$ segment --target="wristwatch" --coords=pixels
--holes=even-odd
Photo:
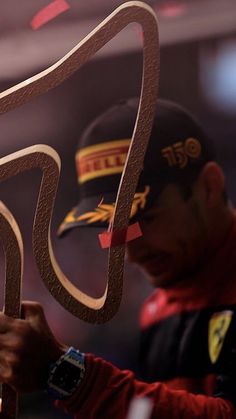
[[[68,351],[58,359],[55,363],[50,366],[49,377],[47,383],[47,390],[50,395],[55,399],[64,399],[72,395],[81,382],[84,376],[85,372],[85,355],[78,350],[72,347],[70,347]]]

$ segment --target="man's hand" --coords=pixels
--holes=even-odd
[[[29,392],[45,388],[50,364],[56,361],[60,356],[66,352],[68,348],[57,341],[49,327],[42,307],[39,303],[33,302],[22,302],[22,319],[16,319],[4,315],[1,311],[0,316],[0,381],[8,384],[18,392]]]

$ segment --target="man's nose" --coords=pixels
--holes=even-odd
[[[143,252],[144,245],[144,241],[143,236],[140,237],[131,241],[127,243],[126,248],[126,250],[125,259],[129,261],[130,262],[134,262],[138,260],[139,259],[139,255]]]

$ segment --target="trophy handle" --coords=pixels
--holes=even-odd
[[[0,237],[5,255],[5,273],[4,306],[4,313],[8,316],[19,318],[21,309],[21,290],[23,270],[23,246],[22,237],[18,225],[10,212],[4,204],[0,201],[0,229],[1,233]],[[14,419],[17,417],[18,403],[18,395],[11,387],[6,384],[2,384],[2,398],[0,418],[3,419]]]

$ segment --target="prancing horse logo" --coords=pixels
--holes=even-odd
[[[231,322],[232,318],[233,312],[229,310],[225,310],[225,311],[214,313],[210,319],[209,323],[208,334],[208,343],[209,355],[212,363],[214,364],[217,360],[221,351],[225,338],[227,332]]]

